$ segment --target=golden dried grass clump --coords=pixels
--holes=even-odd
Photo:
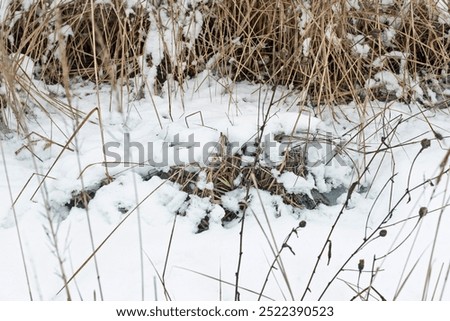
[[[303,177],[307,177],[306,162],[304,151],[304,146],[299,145],[291,148],[283,153],[284,159],[280,164],[264,165],[259,164],[256,166],[255,159],[266,159],[261,150],[252,152],[245,151],[245,147],[232,155],[228,139],[225,135],[221,135],[217,145],[217,153],[211,154],[209,160],[208,166],[201,166],[194,164],[187,166],[173,166],[168,175],[170,180],[180,185],[182,190],[192,195],[197,195],[203,198],[207,197],[214,203],[221,204],[223,195],[238,188],[242,188],[254,184],[252,177],[256,180],[259,188],[270,192],[276,195],[280,195],[285,203],[301,208],[307,199],[311,204],[316,201],[309,199],[307,195],[301,195],[289,194],[284,187],[282,183],[278,182],[277,178],[272,171],[274,166],[279,172],[290,171],[299,176]],[[205,182],[212,183],[214,189],[202,188],[198,187],[198,182]],[[246,160],[243,159],[242,154],[247,156]]]
[[[129,77],[139,72],[139,58],[142,54],[146,36],[150,25],[149,14],[145,7],[138,5],[132,8],[127,8],[125,1],[121,0],[99,3],[81,0],[65,1],[58,1],[36,0],[26,8],[21,0],[15,0],[10,3],[3,26],[3,41],[10,52],[21,53],[27,55],[40,65],[40,76],[42,80],[52,83],[61,83],[64,76],[71,77],[79,76],[89,80],[113,82],[120,77]]]
[[[315,1],[293,0],[225,0],[212,2],[205,13],[204,30],[197,42],[198,52],[209,60],[213,69],[221,76],[228,76],[235,80],[249,80],[289,86],[301,90],[303,99],[316,104],[332,104],[369,99],[384,99],[393,94],[380,84],[367,87],[367,81],[382,71],[387,71],[398,77],[399,84],[405,89],[403,93],[394,93],[395,98],[408,99],[417,88],[410,88],[421,76],[446,74],[449,63],[449,39],[450,19],[447,9],[430,0],[397,0],[388,5],[375,1],[324,0]]]

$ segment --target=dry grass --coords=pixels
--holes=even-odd
[[[444,21],[450,15],[432,1],[394,1],[389,5],[383,5],[378,1],[359,1],[354,6],[343,0],[326,0],[309,2],[298,0],[244,0],[203,1],[194,5],[178,1],[144,1],[129,9],[124,0],[99,3],[79,0],[55,1],[37,0],[27,7],[22,0],[13,0],[3,21],[0,51],[2,64],[10,65],[25,55],[31,58],[36,64],[33,76],[47,83],[62,83],[68,92],[70,81],[80,78],[122,86],[135,76],[143,76],[148,67],[154,67],[154,89],[160,89],[165,82],[176,80],[180,85],[187,78],[206,69],[220,77],[227,77],[235,81],[244,80],[285,86],[298,91],[300,104],[333,106],[355,100],[360,107],[372,99],[386,100],[396,99],[407,101],[419,99],[430,105],[446,106],[447,73],[449,62],[449,24]],[[260,167],[256,171],[242,165],[240,155],[218,155],[222,162],[204,169],[208,181],[214,184],[215,190],[199,190],[194,186],[199,174],[175,167],[172,172],[173,180],[191,192],[218,202],[223,194],[236,188],[236,180],[247,181],[253,173],[264,189],[283,196],[285,202],[298,206],[299,202],[288,195],[272,175],[269,168]],[[19,126],[25,127],[23,95],[48,99],[27,80],[18,76],[18,63],[13,67],[4,68],[1,81],[8,90],[0,92],[0,128],[8,127],[8,105]],[[289,153],[280,167],[280,172],[287,170],[304,177],[303,156]],[[150,36],[159,38],[151,41],[160,45],[158,58],[146,42]],[[68,115],[80,116],[72,111],[70,105],[60,105],[60,109]],[[398,86],[394,86],[387,79],[394,79]]]
[[[126,8],[123,0],[115,0],[110,3],[92,5],[90,1],[77,0],[60,2],[50,5],[44,0],[37,0],[25,11],[21,1],[15,0],[10,4],[3,28],[8,36],[4,40],[8,39],[6,46],[12,52],[19,52],[30,57],[36,62],[40,64],[40,76],[44,81],[52,83],[62,83],[63,71],[63,64],[67,64],[69,78],[77,76],[91,80],[96,80],[114,82],[118,77],[126,78],[131,77],[139,71],[139,58],[142,54],[146,34],[149,27],[148,11],[142,6],[137,6],[133,8]]]
[[[36,0],[28,7],[20,0],[12,0],[1,26],[0,48],[0,134],[10,130],[13,124],[26,135],[30,146],[33,142],[26,128],[30,101],[35,105],[40,100],[75,118],[83,115],[70,106],[70,84],[80,78],[94,82],[110,84],[111,88],[124,87],[136,76],[151,77],[155,86],[149,89],[150,94],[159,93],[165,84],[176,81],[182,88],[185,80],[204,70],[233,81],[248,81],[285,87],[298,93],[300,105],[328,106],[355,101],[359,107],[372,100],[420,100],[427,106],[447,107],[449,57],[449,16],[431,0],[393,1],[392,5],[381,5],[379,1],[351,1],[359,5],[351,7],[346,0],[303,1],[299,0],[237,0],[204,1],[185,6],[185,1],[144,1],[132,8],[126,8],[123,0],[98,3],[94,1],[73,0],[61,1]],[[305,206],[303,196],[289,194],[269,168],[256,163],[245,165],[242,154],[227,155],[227,141],[224,135],[218,143],[223,147],[211,166],[203,167],[192,164],[187,167],[172,167],[166,180],[178,183],[189,194],[207,198],[220,205],[223,194],[236,189],[247,190],[247,195],[240,203],[239,213],[226,210],[221,222],[226,223],[237,218],[244,218],[248,204],[250,187],[267,191],[281,196],[284,202],[298,208]],[[124,208],[125,217],[97,247],[91,242],[92,252],[69,279],[63,263],[56,222],[48,211],[48,231],[58,259],[65,288],[71,282],[115,232],[165,181],[132,208]],[[377,238],[386,236],[386,229],[398,223],[387,224],[395,210],[411,192],[428,182],[412,187],[407,182],[407,190],[394,205],[390,205],[386,218],[368,235],[354,252],[330,280],[320,297],[368,243]],[[331,257],[331,240],[337,224],[348,209],[346,205],[373,159],[402,145],[390,147],[383,142],[377,150],[364,154],[369,158],[363,172],[351,186],[345,203],[337,217],[318,257],[316,267],[328,249],[329,261]],[[288,171],[304,178],[307,174],[304,155],[300,149],[292,148],[286,152],[284,161],[275,168],[280,172]],[[50,84],[64,84],[68,104],[53,99],[34,84],[35,79]],[[83,187],[66,206],[88,208],[89,200],[96,192]],[[90,113],[76,129],[42,180],[35,194],[69,145],[94,111],[100,116],[100,106]],[[31,79],[25,79],[18,68],[25,54],[37,64]],[[283,266],[278,261],[282,250],[290,247],[287,243],[294,229],[279,249],[274,242],[274,260],[268,271],[266,280],[277,264],[283,272]],[[450,154],[446,154],[437,178],[437,184],[448,174],[445,166]],[[198,224],[199,233],[209,228],[209,212]],[[215,189],[199,188],[199,180],[212,184]],[[316,277],[314,267],[304,294],[310,293],[309,285]],[[159,48],[147,48],[146,43],[150,36],[158,38],[150,40]],[[399,294],[415,267],[399,285]],[[389,123],[379,131],[395,131]],[[51,138],[40,136],[48,144],[56,144]],[[372,119],[360,124],[362,133]],[[448,204],[448,194],[444,192],[443,208]],[[431,286],[429,273],[424,292]],[[386,78],[393,79],[399,84],[396,88]],[[357,290],[357,298],[367,292]],[[171,252],[169,244],[165,265]],[[164,288],[165,267],[161,280]],[[240,235],[242,244],[244,219]],[[198,33],[193,30],[199,26],[202,30]],[[432,252],[429,267],[431,272]],[[377,114],[373,119],[384,116]],[[112,179],[106,171],[105,176]]]
[[[425,75],[438,78],[448,70],[449,56],[448,52],[449,44],[447,33],[449,25],[441,20],[445,13],[432,1],[396,1],[391,5],[382,5],[377,1],[359,1],[359,8],[351,7],[347,0],[328,0],[307,2],[296,0],[248,0],[244,1],[227,0],[214,2],[205,14],[204,31],[199,37],[198,52],[212,62],[213,69],[221,76],[228,76],[235,80],[250,80],[288,86],[301,90],[304,100],[317,104],[333,105],[353,101],[362,102],[366,97],[386,100],[393,93],[381,84],[367,91],[367,81],[380,71],[389,71],[398,77],[400,84],[409,91],[414,91],[412,80],[418,79],[422,80]],[[400,98],[411,99],[411,92],[404,92]]]
[[[127,8],[124,0],[101,3],[78,0],[53,2],[38,0],[25,9],[21,0],[14,0],[9,6],[5,20],[2,25],[3,35],[2,40],[8,52],[21,53],[31,57],[38,65],[38,76],[47,83],[63,82],[64,78],[80,77],[97,82],[126,84],[129,79],[146,72],[144,68],[155,66],[158,70],[152,76],[158,90],[167,80],[174,79],[181,85],[186,79],[206,69],[221,77],[228,77],[235,81],[246,80],[285,86],[299,91],[300,103],[316,105],[334,105],[351,101],[362,103],[372,99],[387,100],[398,99],[409,101],[419,98],[430,105],[446,106],[449,59],[448,13],[431,0],[394,1],[389,5],[383,5],[378,1],[359,1],[352,5],[346,0],[325,0],[308,2],[300,0],[237,0],[207,1],[187,5],[179,1],[144,1],[132,8]],[[152,56],[154,49],[144,47],[149,36],[158,38],[151,41],[160,45],[159,57]],[[387,77],[394,78],[401,90],[396,90],[386,82]]]
[[[280,195],[283,202],[296,208],[314,208],[325,201],[316,195],[312,198],[305,194],[289,193],[282,183],[278,182],[276,175],[273,171],[274,167],[278,172],[283,173],[288,171],[306,179],[308,172],[306,168],[305,144],[293,146],[285,149],[283,160],[277,165],[264,164],[264,154],[262,150],[256,148],[254,153],[246,151],[242,148],[237,152],[231,155],[226,135],[221,135],[217,146],[218,152],[210,155],[210,162],[207,167],[194,164],[186,166],[172,166],[168,174],[171,181],[180,185],[181,189],[191,195],[196,195],[202,198],[207,198],[213,203],[222,205],[222,196],[231,191],[248,188],[253,176],[257,181],[257,189],[268,191],[273,195]],[[214,186],[214,189],[204,188],[205,183]],[[231,220],[238,217],[231,214],[234,218],[226,217]]]

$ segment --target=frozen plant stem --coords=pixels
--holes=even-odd
[[[93,251],[95,250],[95,246],[92,226],[90,216],[88,195],[85,193],[81,193],[82,200],[85,210],[86,215],[86,219],[88,227],[91,249]],[[100,275],[99,271],[99,267],[97,258],[94,254],[93,260],[94,258],[94,264],[95,268],[98,287],[99,292],[101,301],[104,299]],[[80,179],[82,191],[86,190],[83,177],[81,174]],[[77,154],[77,162],[80,173],[81,171],[81,162],[78,152]],[[78,150],[78,143],[75,135],[74,143]]]
[[[239,234],[239,252],[238,259],[237,270],[235,274],[235,301],[240,301],[239,283],[240,271],[242,262],[243,252],[243,244],[244,230],[244,226],[247,208],[248,208],[249,193],[250,187],[250,182],[248,182],[246,189],[246,194],[243,205],[244,207],[242,212],[241,227]]]
[[[53,218],[51,215],[50,207],[46,206],[46,216],[50,230],[48,231],[50,235],[49,235],[51,243],[54,248],[56,258],[57,258],[61,274],[61,278],[62,278],[65,285],[64,287],[66,292],[66,298],[69,302],[70,301],[72,300],[69,288],[67,285],[67,279],[64,267],[64,261],[59,247],[59,243],[57,233],[57,228],[55,229]]]
[[[341,267],[330,280],[325,288],[320,295],[318,300],[320,300],[337,277],[344,268],[350,261],[367,243],[371,239],[377,234],[378,234],[384,223],[391,217],[393,213],[401,203],[405,199],[409,192],[405,192],[400,198],[394,206],[387,214],[382,222],[374,230],[357,248],[346,260]],[[413,191],[423,186],[433,180],[439,178],[437,176],[419,184],[409,191]],[[450,168],[443,173],[445,174],[450,173]],[[379,259],[381,258],[376,258]]]
[[[427,271],[425,281],[424,287],[423,291],[422,300],[426,300],[427,298],[427,293],[431,279],[432,265],[438,237],[441,225],[442,218],[446,204],[449,204],[450,200],[450,196],[448,199],[447,196],[447,189],[446,189],[443,196],[443,205],[440,211],[437,224],[436,225],[436,230],[434,234],[434,236],[432,248],[430,255]],[[447,186],[448,188],[449,184],[450,177],[447,176]]]
[[[43,184],[45,180],[49,175],[58,161],[61,157],[65,150],[68,150],[70,144],[75,138],[78,133],[81,129],[87,122],[92,115],[97,112],[99,119],[101,119],[100,111],[98,107],[96,107],[88,113],[84,120],[79,124],[64,146],[61,151],[58,155],[55,160],[46,173],[41,181],[39,182],[38,186],[29,200],[33,200],[36,194]],[[105,150],[105,143],[103,137],[103,131],[100,125],[100,129],[102,140],[103,149],[102,150],[104,158],[106,159]],[[105,173],[106,179],[110,180],[111,178],[109,174],[106,165],[105,168]],[[105,164],[107,163],[105,160]]]
[[[134,207],[129,211],[126,215],[112,230],[95,249],[73,274],[67,281],[66,284],[56,293],[58,294],[66,287],[67,287],[70,282],[74,280],[74,279],[84,268],[88,263],[98,252],[111,237],[122,225],[137,209],[142,204],[146,201],[158,190],[162,187],[165,183],[174,177],[174,174],[165,181],[164,181],[156,187],[153,191],[148,194]]]
[[[28,294],[31,301],[33,301],[33,297],[31,289],[30,280],[24,252],[23,244],[18,220],[13,197],[11,187],[10,181],[7,168],[7,163],[6,163],[2,139],[0,139],[0,146],[2,157],[3,165],[9,193],[10,198],[12,206],[13,215],[18,239],[21,256],[23,266],[27,284]]]
[[[411,200],[411,197],[409,193],[409,189],[412,172],[414,165],[418,157],[423,151],[424,150],[430,147],[431,143],[432,142],[428,139],[423,139],[421,142],[421,148],[414,158],[410,168],[409,175],[408,174],[407,188],[406,192],[408,193],[408,204]]]
[[[345,201],[329,232],[329,233],[320,251],[311,274],[301,298],[302,302],[305,298],[307,293],[311,290],[310,287],[316,273],[319,263],[326,248],[336,227],[347,207],[353,193],[358,185],[359,185],[360,181],[367,171],[369,170],[370,166],[378,154],[379,153],[375,153],[369,161],[363,172],[361,173],[357,179],[350,187]],[[396,130],[402,121],[400,120],[392,130],[385,136],[387,137],[391,136]],[[385,145],[382,141],[378,147],[378,151]]]
[[[141,300],[144,301],[145,299],[145,287],[144,266],[144,258],[143,260],[144,253],[142,237],[142,229],[141,216],[140,209],[138,206],[137,211],[138,232],[139,250],[140,267],[141,273],[140,272],[141,282]],[[137,204],[139,203],[139,199],[137,190],[137,186],[136,177],[133,175],[134,194],[136,203]],[[156,285],[155,286],[155,298],[157,298]]]
[[[169,258],[175,230],[177,219],[178,214],[175,214],[174,218],[168,246],[165,259],[164,266],[161,278],[162,284],[165,289],[166,287],[165,274],[166,274],[168,263]]]
[[[275,265],[280,257],[282,252],[285,248],[288,248],[291,252],[291,253],[295,255],[295,254],[292,249],[288,244],[288,243],[290,239],[294,233],[297,237],[298,235],[298,231],[300,228],[304,228],[306,226],[306,222],[302,220],[296,228],[293,228],[286,238],[281,247],[275,257],[266,275],[266,277],[259,295],[258,297],[258,301],[261,300],[264,291],[269,279],[271,272],[275,269]]]

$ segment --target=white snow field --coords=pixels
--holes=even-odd
[[[205,73],[188,83],[192,94],[183,98],[184,108],[172,97],[172,122],[167,112],[168,98],[153,97],[157,110],[161,112],[162,128],[158,124],[150,99],[129,102],[126,112],[103,112],[104,141],[110,144],[108,161],[122,160],[121,164],[110,164],[105,168],[97,115],[83,125],[67,150],[60,152],[77,125],[55,112],[50,118],[35,108],[28,123],[34,136],[29,141],[12,132],[3,135],[1,141],[1,191],[0,232],[1,255],[0,274],[0,299],[7,300],[62,300],[68,296],[76,300],[234,300],[236,293],[236,274],[239,270],[238,291],[242,300],[263,300],[319,299],[348,300],[358,295],[372,299],[449,299],[446,287],[449,264],[448,168],[449,120],[448,110],[428,110],[416,105],[373,103],[367,113],[367,126],[361,127],[355,106],[341,106],[334,119],[325,112],[321,118],[314,116],[314,110],[299,110],[292,95],[276,92],[279,102],[268,110],[268,100],[272,94],[271,90],[252,84],[232,84],[232,96],[221,91],[221,86]],[[253,138],[266,113],[271,115],[263,133],[274,142],[274,135],[294,133],[297,145],[309,141],[306,179],[288,171],[281,173],[274,168],[273,174],[289,193],[311,193],[313,187],[323,194],[335,189],[334,199],[331,205],[318,204],[313,210],[286,204],[280,196],[248,185],[249,198],[244,222],[241,217],[228,223],[221,222],[226,210],[239,209],[239,204],[246,196],[245,184],[223,195],[221,204],[214,204],[209,198],[186,194],[179,184],[148,174],[157,170],[164,172],[176,160],[201,162],[205,160],[204,145],[218,140],[221,133],[240,146]],[[74,89],[74,105],[88,114],[96,105],[96,96],[84,87]],[[72,196],[84,188],[97,190],[87,207],[69,206]],[[280,151],[286,146],[270,147],[267,157],[273,165],[283,160]],[[205,174],[197,183],[198,189],[215,189]],[[208,229],[198,234],[198,225],[207,213],[209,217]],[[191,134],[197,146],[170,144],[175,141],[188,142]],[[109,95],[106,89],[99,99],[107,104]],[[106,168],[113,181],[103,184]],[[347,191],[354,182],[358,183],[350,197]],[[430,146],[421,151],[425,139],[429,139]],[[52,144],[37,136],[52,137]],[[68,291],[60,291],[69,279]],[[155,167],[163,162],[165,152],[166,167]],[[323,250],[318,266],[315,261]],[[303,220],[307,226],[298,228]],[[178,215],[184,206],[184,215]]]

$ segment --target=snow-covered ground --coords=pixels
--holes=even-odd
[[[234,300],[237,270],[240,299],[289,300],[305,299],[350,300],[358,293],[373,300],[450,299],[450,293],[446,288],[450,259],[448,172],[435,179],[443,171],[448,170],[449,126],[449,110],[427,110],[419,106],[400,103],[370,103],[364,109],[352,105],[324,110],[319,116],[314,109],[297,107],[295,94],[288,95],[279,88],[275,94],[275,104],[269,108],[272,91],[258,85],[219,82],[204,73],[186,83],[184,95],[167,94],[136,100],[127,95],[123,112],[117,112],[117,102],[106,85],[97,92],[90,85],[73,87],[73,106],[87,114],[101,103],[103,132],[108,162],[120,161],[103,167],[102,137],[97,114],[93,114],[62,153],[62,148],[80,124],[61,114],[47,104],[50,117],[35,106],[28,115],[29,140],[12,133],[1,134],[0,211],[0,300],[30,300],[30,293],[35,300],[65,300],[68,294],[75,300]],[[309,141],[306,178],[287,171],[271,171],[289,193],[310,193],[313,188],[336,200],[330,205],[319,204],[315,209],[297,208],[285,204],[280,196],[250,186],[244,223],[238,219],[222,225],[225,209],[237,209],[248,191],[240,186],[222,196],[221,204],[214,204],[207,198],[186,194],[177,183],[148,174],[157,170],[168,171],[171,164],[191,162],[205,163],[205,145],[218,142],[222,133],[238,148],[256,137],[266,114],[270,116],[262,135],[274,145],[263,154],[274,165],[282,161],[282,148],[274,136],[293,134],[297,143]],[[95,189],[96,193],[86,208],[67,205],[81,189]],[[209,229],[198,234],[198,225],[208,213]],[[199,189],[213,189],[213,185],[205,177],[196,184]],[[63,88],[54,86],[42,89],[63,94]],[[62,290],[64,273],[69,291]],[[356,182],[354,193],[347,191]],[[186,215],[177,215],[182,207]],[[106,174],[113,178],[105,183]]]

